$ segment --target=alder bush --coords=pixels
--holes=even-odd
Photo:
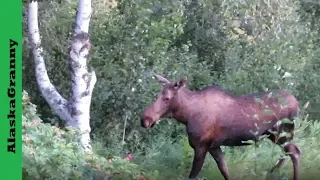
[[[23,152],[23,179],[28,180],[41,180],[45,179],[52,180],[62,180],[64,179],[72,180],[104,179],[135,179],[137,175],[141,175],[141,170],[137,165],[122,157],[114,156],[103,157],[95,153],[89,154],[81,152],[81,145],[75,129],[60,129],[60,128],[43,122],[40,118],[36,111],[36,105],[32,104],[27,93],[24,90],[23,95],[23,118],[22,126],[23,144],[22,148]]]

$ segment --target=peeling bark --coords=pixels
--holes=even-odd
[[[96,82],[96,76],[94,71],[88,73],[87,65],[87,61],[86,57],[88,54],[91,46],[89,40],[89,36],[86,32],[81,32],[76,34],[73,38],[71,45],[70,58],[71,58],[70,62],[72,77],[72,96],[69,110],[72,117],[72,121],[68,124],[79,129],[81,133],[81,140],[83,145],[87,148],[91,148],[90,145],[90,110],[91,98],[93,89]]]
[[[43,50],[41,46],[41,42],[38,24],[38,5],[37,1],[30,2],[28,9],[28,19],[29,37],[32,44],[35,63],[35,67],[37,82],[43,97],[45,98],[47,102],[54,112],[58,115],[60,119],[65,120],[67,125],[76,128],[80,130],[81,142],[83,147],[86,152],[91,152],[90,137],[90,111],[92,92],[96,82],[97,81],[96,76],[94,71],[88,73],[87,62],[87,58],[91,46],[88,33],[91,14],[91,0],[78,0],[78,10],[76,18],[76,24],[70,50],[70,62],[72,77],[72,95],[69,101],[62,97],[57,91],[55,87],[51,82],[47,73],[44,59],[42,55]]]

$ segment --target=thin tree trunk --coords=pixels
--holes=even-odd
[[[37,1],[30,2],[29,6],[28,19],[29,37],[33,47],[33,52],[35,60],[35,67],[37,82],[43,97],[44,97],[49,105],[59,118],[66,121],[66,124],[80,130],[81,142],[83,147],[86,152],[91,152],[90,137],[90,111],[92,92],[97,79],[94,71],[88,73],[87,62],[87,56],[91,47],[88,32],[91,13],[91,0],[78,0],[78,10],[76,18],[76,24],[70,50],[70,62],[72,77],[72,95],[69,102],[57,92],[55,87],[51,82],[48,76],[44,59],[42,55],[43,49],[42,51],[38,22],[38,5]]]
[[[47,73],[44,59],[42,55],[43,51],[41,46],[41,42],[38,24],[38,5],[37,1],[34,1],[29,4],[28,11],[28,22],[29,38],[32,44],[35,64],[35,68],[36,78],[38,85],[43,96],[49,105],[56,114],[62,119],[67,121],[70,119],[70,115],[68,112],[67,107],[68,103],[67,100],[62,97],[57,91],[55,87],[51,82]]]

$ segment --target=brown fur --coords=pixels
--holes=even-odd
[[[293,139],[294,123],[284,123],[281,124],[279,120],[286,118],[292,121],[298,114],[299,109],[298,102],[295,97],[291,94],[282,90],[277,90],[256,94],[237,96],[228,93],[214,86],[208,87],[199,91],[190,91],[187,87],[187,77],[175,82],[171,82],[162,76],[156,75],[158,82],[162,84],[163,88],[157,97],[155,102],[145,109],[142,115],[141,121],[141,125],[146,128],[153,127],[160,118],[172,118],[186,125],[186,129],[190,145],[194,150],[194,158],[191,172],[188,178],[195,178],[199,173],[202,167],[207,151],[212,155],[225,179],[230,179],[227,166],[222,153],[220,146],[241,146],[251,144],[243,142],[248,140],[259,141],[258,137],[262,135],[268,135],[268,138],[277,144],[281,145]],[[292,144],[288,144],[284,146],[284,152],[289,152],[293,163],[294,171],[294,180],[299,180],[299,167],[300,151],[296,145]],[[289,132],[291,136],[279,137],[280,132]],[[283,161],[280,160],[271,170],[281,166]],[[277,133],[270,133],[270,130]],[[261,99],[258,103],[257,98]],[[286,101],[282,103],[281,99]],[[269,108],[269,110],[264,109]]]

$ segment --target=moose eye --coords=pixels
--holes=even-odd
[[[169,97],[165,97],[164,100],[166,102],[167,102],[171,99]]]

